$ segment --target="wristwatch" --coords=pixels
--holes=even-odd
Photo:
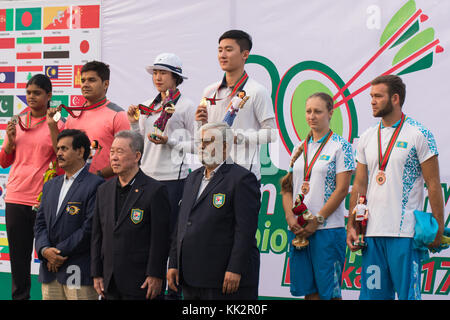
[[[325,221],[325,218],[323,216],[319,215],[316,216],[317,220],[317,221],[319,225],[323,225]]]

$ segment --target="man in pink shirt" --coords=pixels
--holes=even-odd
[[[110,71],[109,66],[102,62],[96,61],[92,61],[85,64],[81,70],[81,90],[86,102],[83,106],[83,110],[74,116],[69,115],[65,124],[65,129],[76,129],[84,131],[88,136],[93,145],[89,171],[102,177],[108,178],[114,175],[110,166],[109,157],[110,148],[116,133],[123,130],[129,130],[130,126],[126,114],[123,109],[114,103],[110,102],[106,97],[106,93],[109,85]],[[54,112],[57,110],[53,110],[49,112]]]

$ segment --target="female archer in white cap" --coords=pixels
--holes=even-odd
[[[145,68],[152,76],[154,86],[158,92],[156,97],[138,105],[131,105],[128,109],[128,117],[132,130],[139,131],[145,138],[144,151],[141,162],[141,169],[147,175],[165,184],[168,190],[171,204],[170,226],[172,231],[175,225],[185,180],[188,174],[188,166],[185,160],[186,152],[195,153],[193,141],[194,136],[195,114],[196,107],[193,102],[180,92],[178,86],[187,78],[182,71],[182,63],[179,57],[172,53],[162,53],[155,58],[154,64]]]

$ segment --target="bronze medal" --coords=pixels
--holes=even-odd
[[[380,170],[377,175],[376,177],[376,181],[379,185],[383,185],[384,184],[386,180],[386,176],[384,172]]]
[[[11,119],[11,121],[15,126],[19,121],[19,117],[18,115],[14,115]]]

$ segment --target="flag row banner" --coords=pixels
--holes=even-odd
[[[36,74],[46,74],[52,82],[53,93],[50,105],[55,106],[62,104],[69,106],[82,106],[85,100],[81,94],[81,68],[86,62],[101,59],[101,0],[63,1],[0,1],[0,147],[3,143],[7,123],[13,115],[18,114],[27,109],[26,92],[26,83]],[[4,200],[9,169],[0,169],[0,272],[9,272],[9,249],[6,232],[5,217],[5,204]],[[37,274],[39,262],[35,254],[32,265],[32,273]],[[63,116],[67,116],[67,111],[63,110]]]

